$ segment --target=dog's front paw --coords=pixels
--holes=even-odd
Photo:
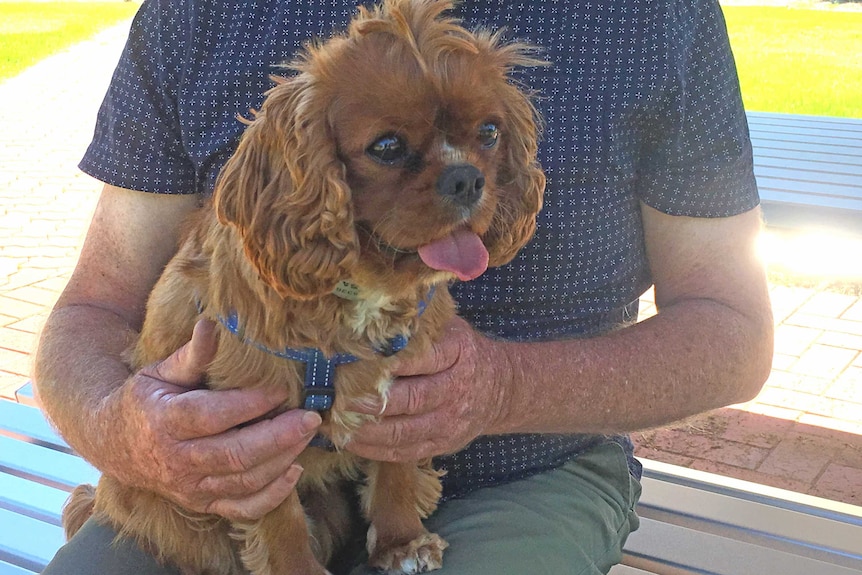
[[[413,575],[435,570],[442,567],[442,558],[444,549],[448,548],[448,543],[436,534],[426,532],[415,539],[404,545],[397,545],[391,548],[375,549],[368,565],[383,571],[388,575]]]

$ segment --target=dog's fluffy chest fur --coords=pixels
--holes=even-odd
[[[199,243],[191,239],[170,266],[177,268],[178,274],[165,274],[166,277],[186,276],[186,286],[165,282],[164,288],[157,286],[153,296],[174,299],[183,291],[190,292],[184,299],[207,294],[201,304],[203,315],[219,324],[219,351],[209,370],[210,384],[214,389],[263,385],[286,387],[290,394],[282,409],[302,407],[304,395],[305,364],[261,350],[318,349],[329,358],[337,354],[350,354],[359,360],[339,365],[335,372],[335,402],[330,412],[324,414],[324,431],[337,446],[342,447],[353,431],[367,419],[349,410],[352,403],[363,402],[381,405],[391,382],[390,372],[393,361],[421,352],[438,336],[444,322],[454,314],[454,305],[445,285],[398,285],[396,293],[387,292],[385,287],[356,285],[349,297],[332,294],[306,300],[282,298],[264,286],[234,243],[204,241]],[[397,336],[407,338],[407,346],[392,357],[378,351]],[[236,334],[225,328],[224,319],[230,314],[235,314],[237,325]],[[254,381],[238,381],[237,374],[248,374]],[[205,263],[201,274],[196,263]],[[210,231],[204,238],[218,236]],[[218,226],[213,217],[208,225]],[[233,233],[221,227],[220,233]]]

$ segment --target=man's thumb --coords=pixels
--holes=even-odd
[[[146,372],[151,370],[154,377],[166,382],[185,387],[196,387],[205,381],[207,368],[215,355],[218,345],[213,322],[206,320],[199,320],[194,328],[191,340],[165,359],[142,371]]]

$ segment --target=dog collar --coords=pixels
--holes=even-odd
[[[335,394],[334,380],[337,366],[356,362],[360,359],[352,354],[340,353],[327,357],[321,350],[314,348],[304,348],[300,349],[288,347],[280,350],[270,348],[243,335],[238,317],[234,310],[225,317],[217,315],[218,321],[230,332],[238,337],[246,344],[276,357],[304,363],[306,367],[304,379],[304,409],[321,412],[332,408]],[[409,337],[400,333],[380,346],[375,347],[375,351],[383,357],[389,357],[404,349],[409,342]],[[422,316],[435,291],[436,287],[432,286],[426,298],[418,303],[418,315]],[[199,312],[204,310],[198,303]]]

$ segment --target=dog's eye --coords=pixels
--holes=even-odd
[[[482,148],[487,149],[493,148],[497,144],[499,137],[499,131],[496,124],[488,122],[479,127],[478,138]]]
[[[392,164],[404,159],[407,154],[407,147],[404,141],[396,135],[392,134],[387,134],[377,139],[367,148],[366,152],[373,158],[379,162],[386,164]]]

